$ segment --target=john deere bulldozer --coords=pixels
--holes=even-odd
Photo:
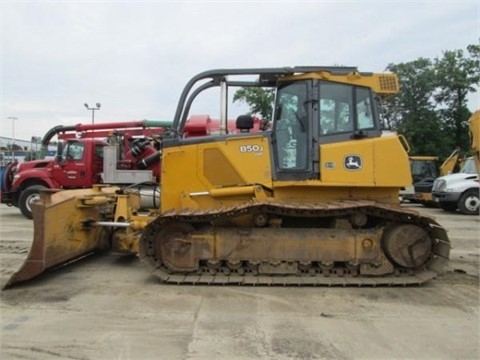
[[[150,192],[147,185],[122,189],[104,184],[89,189],[42,193],[41,201],[34,205],[34,242],[24,266],[10,278],[7,286],[30,279],[47,270],[99,249],[136,253],[152,274],[162,282],[182,284],[293,285],[349,285],[364,286],[421,284],[442,273],[448,261],[450,246],[445,230],[432,219],[398,206],[398,189],[412,182],[406,142],[394,133],[382,131],[378,108],[381,99],[398,93],[399,85],[396,75],[359,72],[355,67],[288,67],[277,68],[211,70],[198,74],[188,82],[180,97],[171,132],[164,135],[160,151],[161,171],[160,192]],[[252,119],[248,114],[237,118],[238,133],[228,133],[228,92],[235,87],[274,88],[275,96],[271,125],[262,131],[250,132]],[[195,138],[184,138],[182,134],[192,104],[200,93],[215,87],[219,88],[222,125],[218,134]]]

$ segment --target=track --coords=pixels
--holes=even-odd
[[[214,285],[319,286],[400,286],[424,284],[443,272],[449,257],[450,244],[445,230],[431,218],[420,215],[414,211],[370,201],[338,201],[320,204],[253,202],[212,211],[194,211],[168,212],[148,225],[140,241],[140,259],[158,279],[165,283]],[[236,240],[228,236],[243,230],[237,227],[231,227],[231,222],[242,217],[281,219],[281,225],[274,220],[262,229],[254,230],[276,237],[282,233],[295,234],[300,238],[313,231],[319,234],[326,233],[324,242],[318,245],[321,252],[323,244],[328,244],[328,237],[343,234],[353,237],[361,235],[370,238],[382,236],[386,229],[393,224],[413,225],[428,235],[428,243],[417,245],[418,241],[410,240],[416,233],[402,235],[392,248],[406,248],[400,253],[390,252],[388,257],[382,249],[372,263],[360,265],[356,263],[341,261],[316,261],[269,258],[269,254],[263,254],[262,260],[243,257],[241,261],[225,256],[206,258],[198,256],[206,250],[194,250],[199,242],[194,239],[210,238],[210,232],[227,232],[225,243],[232,242],[236,250],[244,244],[244,239]],[[195,267],[178,267],[170,261],[165,249],[172,253],[186,255],[195,259]],[[415,246],[429,246],[428,252],[414,260],[410,263],[403,264],[402,253],[412,253]],[[369,219],[361,226],[355,226],[355,222],[344,219]],[[308,225],[294,226],[299,219]],[[321,224],[312,229],[310,224]],[[222,241],[212,240],[216,245]],[[255,238],[251,244],[258,242]],[[380,247],[385,248],[384,241]],[[217,254],[216,248],[211,251]],[[229,249],[233,247],[224,245]]]

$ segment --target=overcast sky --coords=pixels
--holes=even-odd
[[[300,65],[336,65],[357,66],[360,71],[383,72],[388,64],[412,61],[420,57],[433,59],[446,50],[466,49],[468,44],[478,44],[480,36],[480,1],[251,1],[1,1],[1,117],[0,136],[11,137],[13,132],[11,117],[16,117],[14,132],[15,138],[27,140],[34,136],[41,136],[53,126],[91,122],[91,114],[83,105],[101,103],[101,109],[95,112],[95,122],[105,122],[149,119],[160,120],[172,119],[180,93],[188,80],[199,72],[215,68],[295,66]],[[469,103],[470,109],[480,108],[480,98],[477,94]]]

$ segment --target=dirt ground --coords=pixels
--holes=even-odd
[[[479,271],[480,241],[480,217],[446,213],[439,209],[427,209],[412,205],[417,209],[436,218],[448,231],[453,246],[449,268],[446,274],[420,287],[382,287],[372,288],[191,286],[163,285],[154,280],[136,258],[113,255],[94,255],[44,275],[34,281],[2,291],[0,299],[0,359],[296,359],[480,359]],[[0,276],[3,283],[18,269],[27,255],[33,234],[32,222],[23,218],[17,209],[0,206]]]

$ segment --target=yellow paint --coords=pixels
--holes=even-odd
[[[321,181],[323,186],[347,186],[372,187],[401,187],[410,184],[411,180],[409,165],[408,155],[398,139],[398,137],[393,135],[388,135],[377,138],[369,138],[358,140],[321,145],[320,147]],[[358,156],[361,160],[361,170],[352,165],[350,170],[344,165],[349,163],[349,157],[353,155]]]
[[[398,137],[393,134],[375,138],[369,138],[322,145],[319,147],[320,161],[320,175],[318,179],[297,181],[274,181],[271,166],[270,147],[266,135],[257,134],[249,136],[239,136],[207,143],[200,143],[164,149],[162,183],[162,194],[161,211],[184,208],[197,209],[217,208],[247,201],[270,198],[280,200],[329,201],[340,199],[367,199],[380,201],[386,203],[398,203],[398,192],[400,188],[409,184],[411,180],[408,156]],[[360,168],[347,169],[345,165],[349,160],[349,155],[354,155],[361,160]]]
[[[333,74],[327,71],[320,71],[318,72],[312,72],[299,75],[287,76],[280,79],[280,81],[284,81],[288,82],[293,81],[298,81],[304,79],[313,79],[326,80],[341,83],[362,86],[371,88],[378,96],[385,97],[399,93],[399,82],[396,74],[386,74],[384,73],[380,74],[376,73],[364,75],[358,72],[353,72],[345,75],[343,74]]]
[[[480,176],[480,110],[476,110],[469,120],[469,126],[471,137],[471,146],[472,150],[478,175]]]
[[[162,194],[161,208],[163,212],[173,208],[200,208],[214,205],[218,206],[242,199],[250,199],[257,193],[253,186],[258,183],[270,189],[272,185],[270,161],[270,150],[268,140],[263,134],[237,136],[223,140],[166,148],[163,153],[161,182]]]

